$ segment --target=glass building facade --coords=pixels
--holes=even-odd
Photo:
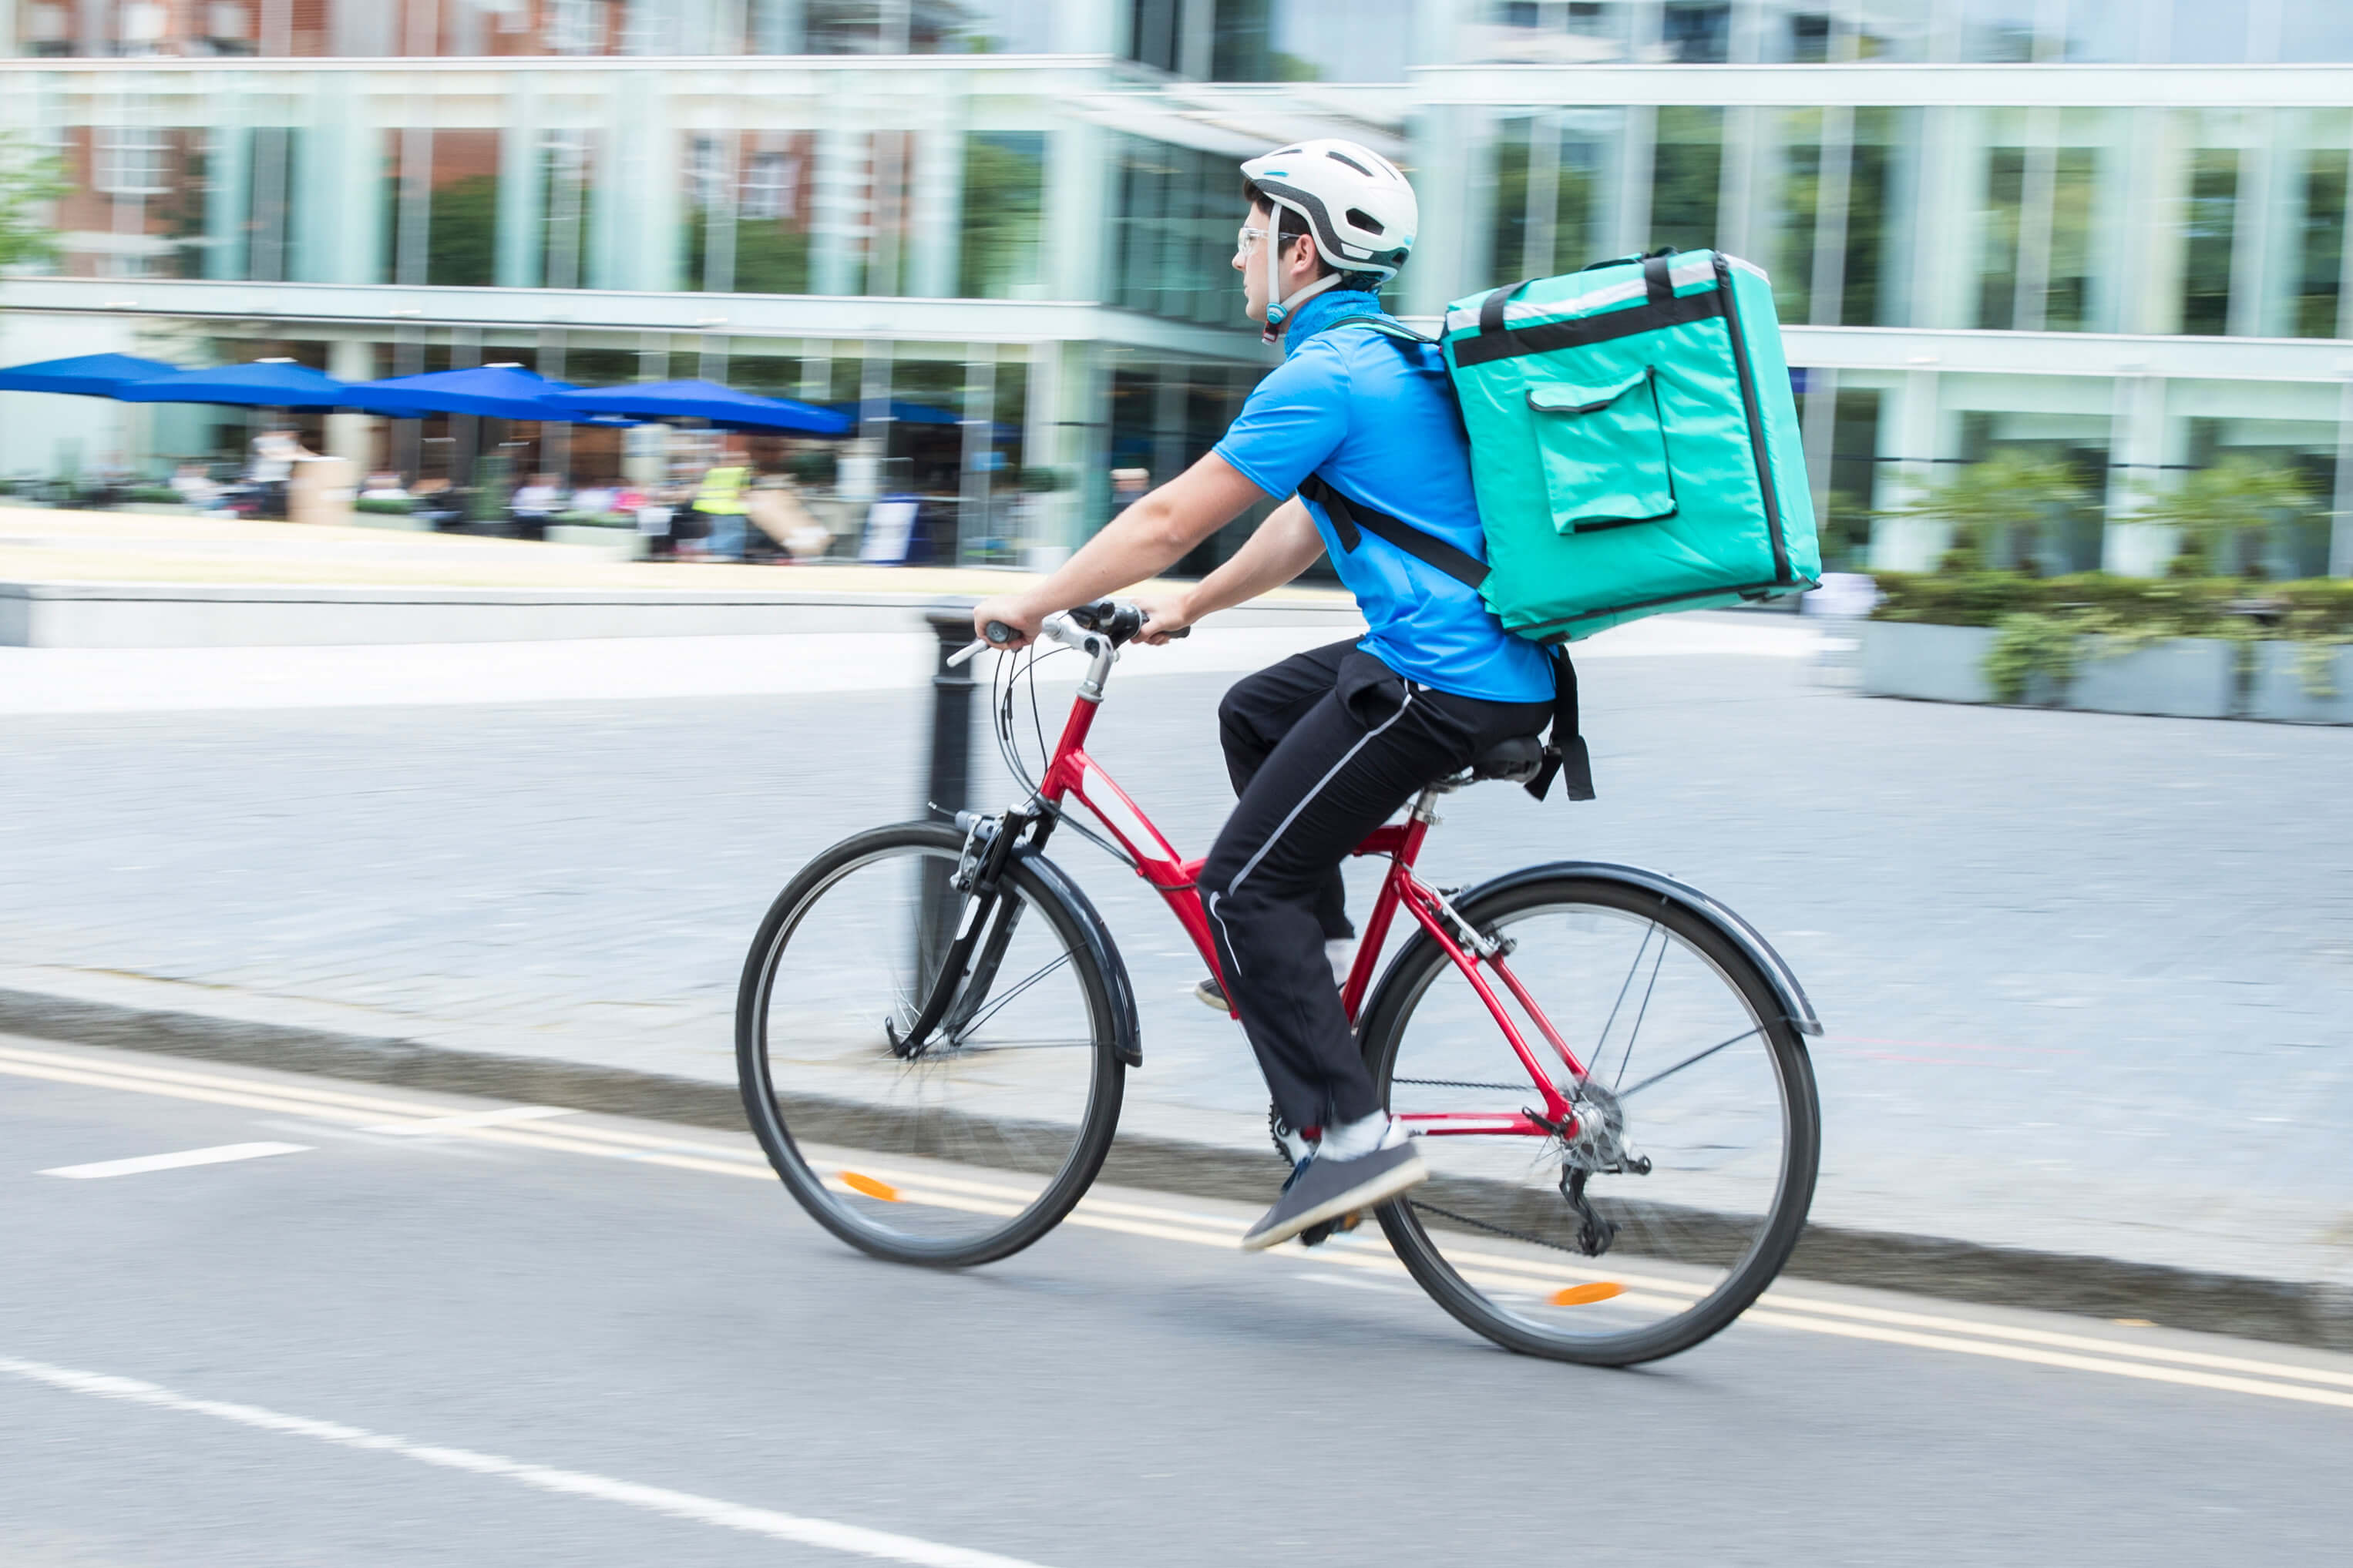
[[[1731,249],[1770,270],[1799,378],[1813,475],[1841,564],[1926,567],[1945,549],[1933,525],[1883,515],[1957,466],[2012,450],[2069,464],[2091,497],[2052,564],[2161,571],[2170,539],[2132,520],[2151,491],[2230,456],[2303,471],[2312,513],[2283,531],[2277,571],[2353,571],[2353,7],[2260,0],[0,0],[0,145],[58,155],[75,190],[58,208],[58,257],[0,282],[0,363],[107,347],[194,361],[287,353],[350,377],[512,360],[580,382],[694,373],[864,410],[861,440],[920,489],[970,503],[1027,481],[1019,530],[1030,543],[1068,543],[1108,515],[1113,468],[1166,477],[1206,450],[1271,357],[1238,317],[1236,163],[1268,146],[1317,133],[1365,140],[1413,172],[1424,207],[1419,244],[1391,302],[1425,317],[1470,291],[1662,245]],[[0,472],[53,468],[61,442],[185,450],[198,435],[153,415],[0,396]],[[370,460],[411,459],[359,420],[324,433]]]

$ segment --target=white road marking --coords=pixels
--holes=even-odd
[[[1396,1286],[1336,1274],[1302,1273],[1296,1277],[1303,1281],[1400,1295],[1413,1294]]]
[[[472,1140],[764,1181],[775,1178],[758,1151],[580,1123],[552,1132],[510,1123],[538,1119],[565,1108],[516,1107],[482,1113],[452,1113],[445,1107],[185,1070],[115,1063],[85,1057],[0,1046],[0,1073],[298,1114],[350,1123],[376,1122],[387,1113],[410,1119],[393,1126],[434,1128]],[[1776,1284],[1741,1320],[1748,1323],[2250,1394],[2353,1408],[2353,1396],[2333,1388],[2353,1388],[2353,1373],[1838,1301]],[[1063,1223],[1145,1238],[1231,1249],[1242,1227],[1239,1219],[1090,1194]],[[899,1185],[907,1200],[987,1214],[1017,1213],[1038,1191],[985,1173],[980,1179],[895,1167],[888,1155],[854,1155],[849,1167]],[[1687,1282],[1470,1249],[1449,1252],[1470,1278],[1487,1288],[1522,1290],[1609,1277],[1643,1291],[1689,1299],[1704,1289]],[[1276,1262],[1327,1266],[1402,1280],[1406,1271],[1384,1245],[1337,1237],[1312,1254],[1267,1253]],[[1663,1310],[1683,1303],[1646,1294],[1631,1299]]]
[[[51,1168],[42,1171],[41,1174],[79,1180],[100,1179],[242,1161],[309,1151],[310,1146],[280,1142],[247,1142],[169,1153]]]
[[[648,1511],[773,1539],[927,1568],[1040,1568],[1034,1563],[871,1529],[755,1508],[590,1473],[553,1468],[473,1450],[422,1444],[337,1423],[299,1416],[246,1405],[196,1398],[142,1381],[63,1368],[38,1362],[0,1357],[0,1373],[69,1392],[201,1415],[247,1426],[353,1448],[384,1452],[429,1465],[505,1479],[545,1491],[596,1499]]]
[[[522,1105],[499,1109],[383,1123],[361,1128],[361,1131],[405,1136],[419,1136],[464,1129],[543,1120],[581,1114],[574,1109],[542,1105]]]

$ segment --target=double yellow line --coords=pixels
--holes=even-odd
[[[298,1116],[380,1132],[445,1136],[764,1181],[776,1179],[757,1147],[646,1133],[570,1121],[564,1107],[513,1107],[489,1112],[404,1098],[0,1045],[0,1074]],[[2353,1410],[2353,1371],[2184,1349],[2120,1334],[2087,1334],[1856,1303],[1784,1283],[1770,1289],[1741,1320],[1743,1323]],[[845,1151],[827,1151],[821,1163],[839,1189],[984,1214],[1016,1214],[1039,1190],[1014,1178],[950,1174],[927,1165],[902,1167]],[[1531,1296],[1607,1281],[1623,1286],[1625,1304],[1657,1309],[1686,1303],[1704,1287],[1672,1278],[1585,1268],[1474,1248],[1449,1249],[1448,1258],[1475,1286]],[[1243,1226],[1230,1215],[1187,1209],[1179,1200],[1145,1202],[1091,1194],[1064,1222],[1081,1227],[1233,1251]],[[1267,1257],[1377,1276],[1404,1277],[1403,1268],[1370,1228],[1308,1252],[1282,1249]]]

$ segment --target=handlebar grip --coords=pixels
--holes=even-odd
[[[990,644],[1001,646],[1012,642],[1018,634],[1015,628],[1002,622],[991,620],[983,628],[984,636]]]

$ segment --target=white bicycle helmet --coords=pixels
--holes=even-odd
[[[1301,301],[1338,283],[1340,273],[1373,273],[1385,281],[1398,271],[1413,245],[1418,226],[1418,205],[1410,184],[1392,163],[1356,142],[1326,137],[1285,146],[1243,163],[1241,174],[1276,206],[1300,214],[1321,258],[1339,271],[1325,275],[1286,299],[1278,298],[1281,213],[1264,247],[1268,285],[1267,330],[1269,337]]]

